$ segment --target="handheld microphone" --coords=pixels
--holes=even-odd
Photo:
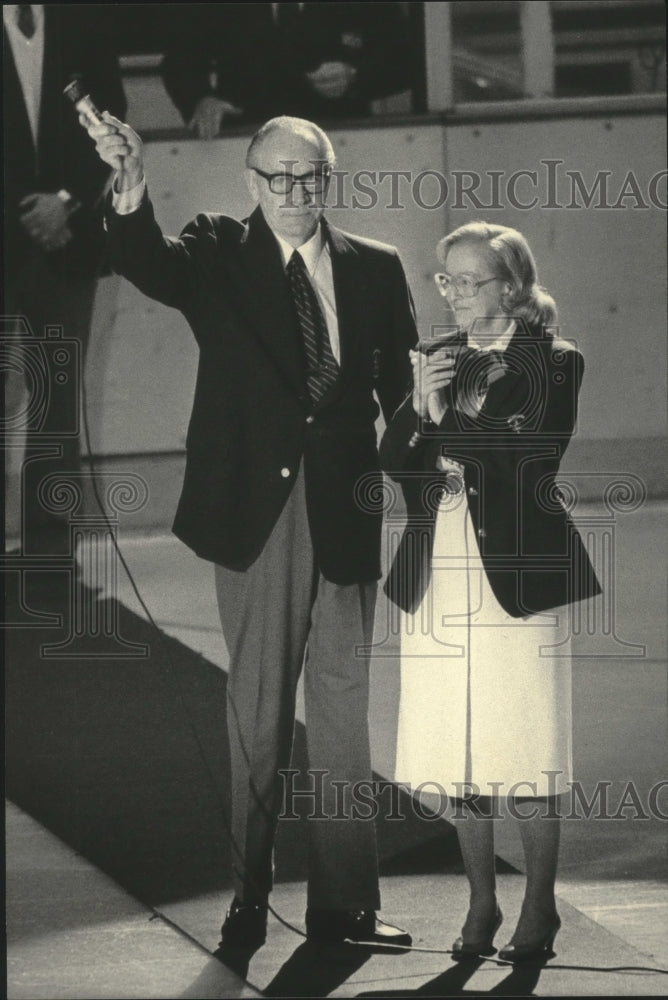
[[[96,107],[89,94],[85,93],[84,87],[79,79],[75,78],[65,87],[63,93],[72,103],[77,111],[84,116],[89,124],[98,124],[103,122],[102,114]]]

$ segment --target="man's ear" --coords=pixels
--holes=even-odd
[[[254,202],[257,204],[260,199],[259,184],[259,178],[255,171],[251,169],[245,169],[245,181],[250,194]]]

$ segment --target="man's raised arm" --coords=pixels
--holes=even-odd
[[[89,123],[82,114],[79,119],[94,142],[98,156],[115,171],[109,199],[111,211],[107,212],[106,226],[112,267],[150,297],[180,310],[186,307],[192,286],[191,275],[193,264],[192,258],[200,225],[198,220],[190,222],[179,238],[165,237],[154,216],[153,207],[147,194],[144,167],[143,143],[138,134],[129,126],[105,111],[101,123]]]

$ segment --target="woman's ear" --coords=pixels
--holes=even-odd
[[[514,299],[512,287],[507,281],[503,286],[501,294],[501,299],[503,307],[507,312],[512,307],[513,299]]]

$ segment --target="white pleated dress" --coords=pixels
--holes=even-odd
[[[567,609],[560,608],[524,619],[510,617],[495,599],[483,566],[464,491],[443,496],[436,518],[430,585],[415,614],[401,614],[401,683],[395,779],[427,793],[444,791],[448,797],[461,797],[469,792],[503,797],[554,795],[568,791],[572,775],[572,728],[570,636]]]

